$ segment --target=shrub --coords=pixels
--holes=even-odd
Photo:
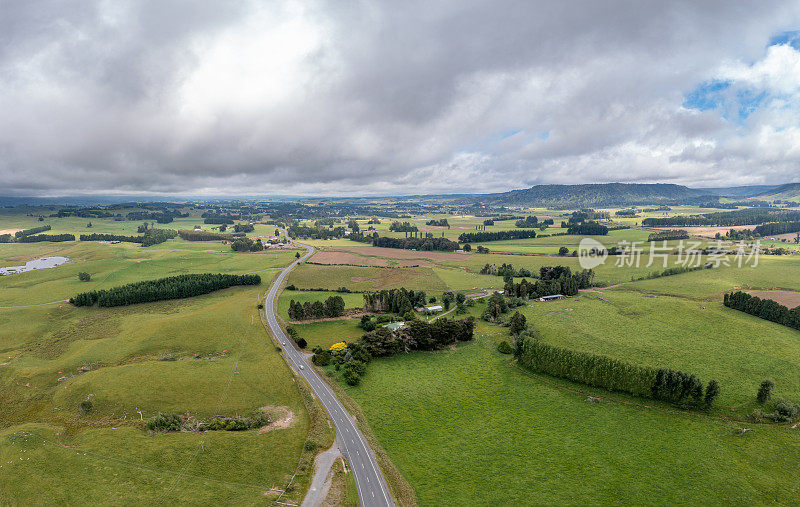
[[[772,390],[774,386],[774,382],[767,379],[762,382],[757,393],[757,401],[762,404],[763,404],[770,398]]]
[[[291,284],[287,286],[286,285],[285,290],[287,290],[296,291],[297,289],[295,285],[293,284]]]
[[[513,353],[513,349],[511,345],[506,341],[502,341],[497,345],[497,349],[499,353],[505,354],[509,354]]]
[[[305,349],[307,345],[307,341],[301,337],[296,340],[295,341],[297,345],[300,349]]]
[[[80,403],[79,407],[80,413],[84,415],[92,411],[93,407],[93,403],[89,400],[85,400]]]
[[[795,404],[783,401],[776,405],[775,409],[771,414],[767,414],[766,417],[775,422],[786,422],[790,421],[800,413],[800,408]]]
[[[356,386],[360,381],[360,377],[358,373],[354,370],[345,366],[342,370],[342,377],[348,385],[352,386]]]
[[[85,272],[81,272],[77,274],[80,281],[87,282],[91,281],[91,276],[89,273]]]
[[[330,351],[320,350],[312,356],[312,362],[316,365],[321,367],[326,366],[330,364],[331,356]]]
[[[182,424],[182,420],[178,414],[171,414],[159,413],[158,415],[148,420],[145,425],[148,430],[155,432],[180,431]]]

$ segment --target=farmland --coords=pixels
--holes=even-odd
[[[793,303],[800,292],[800,260],[791,241],[763,241],[783,249],[740,268],[730,253],[721,259],[709,250],[695,259],[696,271],[663,270],[687,265],[678,240],[667,241],[663,257],[648,263],[650,230],[638,225],[644,217],[715,211],[680,206],[671,211],[616,217],[614,207],[607,210],[606,224],[628,226],[591,239],[608,248],[642,243],[640,262],[612,254],[594,270],[593,286],[557,302],[529,300],[493,322],[483,320],[490,294],[512,282],[539,277],[542,267],[563,266],[578,274],[583,269],[575,252],[584,236],[564,234],[571,211],[531,208],[518,213],[555,221],[536,238],[473,243],[467,252],[382,248],[344,238],[300,240],[318,251],[288,274],[276,305],[279,318],[308,343],[305,351],[358,342],[366,332],[359,323],[365,292],[404,288],[421,292],[440,305],[447,291],[472,296],[475,301],[447,317],[476,319],[475,339],[437,352],[415,352],[372,360],[355,387],[346,382],[341,370],[329,364],[323,371],[358,416],[363,429],[385,453],[381,460],[395,492],[411,489],[420,505],[561,503],[736,502],[785,502],[796,494],[796,429],[764,419],[779,401],[800,402],[800,340],[798,331],[721,306],[722,294],[735,288]],[[53,501],[114,497],[124,502],[164,499],[256,503],[271,489],[286,490],[280,498],[299,502],[310,482],[312,457],[330,444],[332,434],[266,334],[257,307],[269,283],[301,250],[287,247],[235,253],[228,240],[189,241],[177,237],[149,247],[123,242],[78,241],[0,244],[0,266],[15,266],[47,255],[68,257],[63,266],[0,277],[0,389],[9,409],[0,414],[0,481],[13,483],[0,499],[26,500],[57,483],[62,486]],[[498,343],[513,341],[507,319],[518,311],[541,342],[588,354],[598,354],[642,367],[675,369],[718,381],[722,390],[713,407],[705,411],[605,390],[522,370],[513,358],[495,350]],[[79,292],[112,288],[133,282],[189,273],[260,274],[262,286],[229,288],[196,297],[115,308],[75,307],[63,301]],[[199,421],[251,413],[262,409],[275,420],[290,412],[292,423],[269,431],[150,433],[144,423],[163,411]],[[457,241],[460,234],[481,229],[486,218],[465,214],[428,213],[401,220],[419,231]],[[340,295],[349,316],[290,321],[288,304],[321,301]],[[140,221],[91,218],[91,232],[136,236]],[[51,234],[85,234],[88,218],[47,218]],[[183,208],[188,215],[158,227],[218,231],[218,225],[205,224],[197,209]],[[400,239],[411,233],[389,231],[393,218],[357,217],[360,229]],[[283,235],[272,219],[261,216],[246,237],[266,241]],[[335,467],[332,498],[352,503],[352,477]],[[42,223],[36,217],[2,210],[3,229],[28,229]],[[765,378],[775,382],[770,401],[756,402],[757,388]],[[516,277],[482,274],[487,265],[513,267]],[[499,220],[486,231],[514,231],[514,220]],[[690,239],[707,248],[716,242],[698,233]],[[25,483],[10,479],[19,473],[36,478]],[[88,482],[97,485],[85,494],[78,485]],[[450,227],[425,225],[447,219]],[[91,400],[91,410],[82,412],[82,402]],[[435,319],[412,311],[416,319]],[[315,219],[298,221],[313,228]]]

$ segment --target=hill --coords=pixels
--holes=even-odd
[[[517,205],[534,205],[558,207],[584,207],[623,206],[653,204],[676,204],[701,201],[717,200],[704,191],[673,184],[640,184],[608,183],[605,184],[555,185],[539,185],[526,189],[479,196],[474,196],[486,203]]]
[[[772,200],[785,200],[796,201],[800,200],[800,183],[788,183],[758,194],[751,196],[759,199]]]
[[[751,185],[747,186],[725,187],[718,187],[700,188],[696,189],[708,194],[731,197],[752,197],[775,189],[778,185]]]

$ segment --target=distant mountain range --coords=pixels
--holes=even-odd
[[[704,196],[711,200],[717,199],[710,192],[674,184],[642,184],[609,183],[605,184],[555,185],[538,185],[527,189],[491,194],[477,195],[471,197],[486,204],[505,205],[526,205],[572,207],[599,207],[656,204],[678,204],[702,200]]]

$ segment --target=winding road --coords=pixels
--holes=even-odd
[[[278,322],[275,306],[275,300],[281,285],[291,270],[314,253],[314,247],[298,243],[294,243],[308,249],[307,253],[284,269],[269,288],[264,304],[264,308],[269,328],[274,338],[279,341],[284,351],[284,357],[292,368],[307,382],[331,418],[335,427],[337,444],[350,465],[355,481],[361,506],[394,506],[393,502],[385,480],[381,472],[374,453],[357,427],[353,418],[346,410],[331,389],[312,367],[307,358],[284,333]]]

